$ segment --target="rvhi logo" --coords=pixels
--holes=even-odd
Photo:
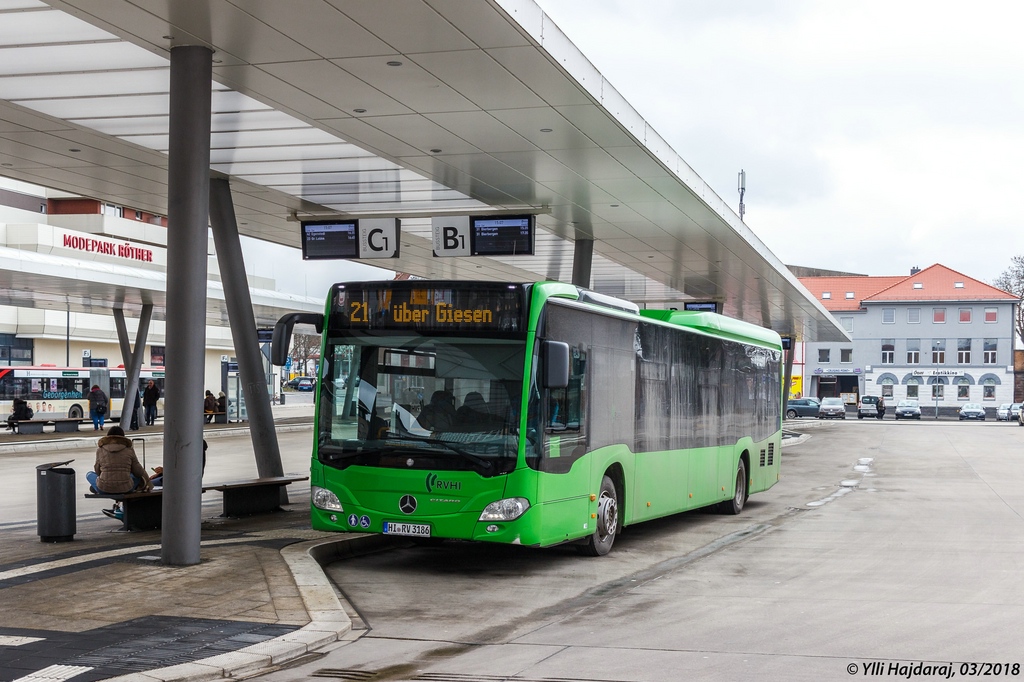
[[[433,473],[429,473],[426,477],[425,481],[427,493],[432,493],[435,489],[440,490],[461,490],[461,482],[457,481],[452,481],[440,480],[437,475]]]

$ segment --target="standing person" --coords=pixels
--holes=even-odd
[[[99,430],[103,429],[106,415],[109,408],[109,400],[106,394],[100,389],[99,385],[93,385],[91,390],[87,396],[89,406],[90,416],[94,425],[94,430]]]
[[[217,402],[215,397],[210,390],[206,390],[205,394],[204,403],[205,422],[208,423],[213,422],[214,414],[217,410]]]
[[[227,404],[228,402],[227,397],[222,390],[218,395],[216,402],[217,413],[223,413],[224,417],[224,422],[227,423]]]
[[[97,443],[96,457],[93,471],[87,472],[86,477],[91,487],[101,494],[121,494],[138,490],[147,491],[152,490],[152,485],[134,450],[132,441],[126,437],[123,429],[118,426],[112,426],[106,435],[100,438]],[[105,514],[113,518],[121,518],[120,510],[116,504],[114,510],[103,510]]]
[[[149,380],[144,390],[142,403],[145,409],[145,423],[148,427],[154,425],[157,417],[157,404],[160,397],[160,391],[153,380]]]

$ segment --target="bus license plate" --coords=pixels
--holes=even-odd
[[[430,537],[430,526],[426,524],[418,524],[395,522],[384,522],[383,527],[383,534],[424,537]]]

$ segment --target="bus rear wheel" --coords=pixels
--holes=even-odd
[[[616,489],[610,476],[604,475],[598,499],[598,507],[595,532],[587,540],[585,544],[578,547],[579,551],[583,554],[591,556],[602,556],[607,554],[611,549],[618,531],[619,520]]]
[[[68,412],[68,419],[81,419],[83,416],[83,411],[81,406],[76,404],[77,405],[72,405]]]
[[[748,483],[746,467],[744,460],[740,457],[738,464],[735,485],[735,492],[732,498],[721,503],[719,508],[723,513],[731,515],[737,515],[741,513],[745,505],[748,495]]]

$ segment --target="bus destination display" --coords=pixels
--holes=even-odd
[[[357,221],[335,221],[303,221],[301,238],[303,260],[353,258],[358,258]]]
[[[531,215],[519,216],[481,217],[470,216],[470,235],[472,255],[492,256],[533,255],[534,249],[535,217]]]
[[[334,312],[331,317],[332,326],[349,329],[388,330],[410,329],[422,332],[426,331],[465,330],[515,332],[520,331],[522,312],[521,293],[518,287],[496,286],[483,286],[479,283],[472,283],[474,287],[465,289],[424,287],[416,288],[359,288],[348,286],[338,292],[334,299]]]

